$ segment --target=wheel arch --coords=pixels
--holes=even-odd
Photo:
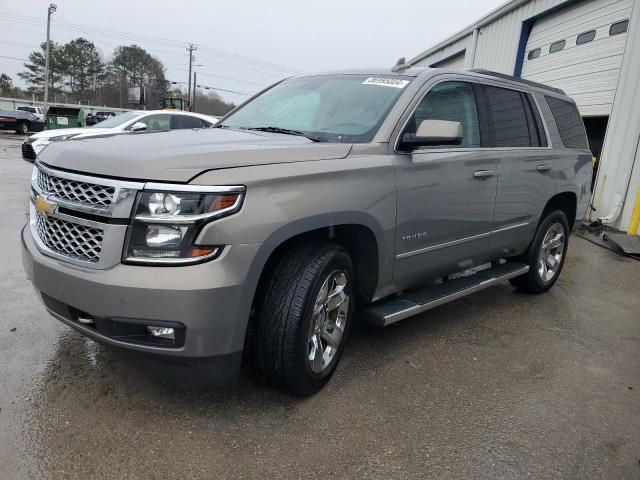
[[[557,193],[549,199],[540,216],[539,225],[546,216],[549,213],[556,210],[560,210],[564,212],[567,217],[570,229],[571,231],[576,223],[577,207],[577,195],[573,192],[567,191]]]
[[[258,277],[262,277],[265,273],[267,267],[280,256],[286,253],[287,249],[300,242],[323,240],[334,242],[345,248],[350,255],[354,264],[358,294],[364,299],[370,299],[375,291],[381,274],[380,267],[384,250],[383,239],[383,229],[374,218],[364,213],[356,212],[347,212],[343,214],[322,215],[303,219],[289,223],[274,231],[264,243],[256,256],[253,267],[259,268]]]
[[[274,264],[290,249],[301,243],[322,240],[334,242],[345,248],[350,255],[354,266],[357,301],[364,302],[371,300],[381,279],[385,247],[383,243],[383,229],[373,218],[366,214],[358,212],[349,212],[342,215],[326,215],[311,217],[288,223],[275,231],[264,242],[254,258],[247,277],[245,303],[246,313],[242,318],[249,320],[263,283],[268,280],[268,274]],[[247,328],[250,321],[238,326],[236,337],[247,341]]]

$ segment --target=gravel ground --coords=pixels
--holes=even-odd
[[[242,377],[236,385],[215,391],[190,388],[164,379],[155,369],[141,366],[127,355],[87,340],[45,313],[22,270],[18,235],[23,225],[31,166],[20,159],[20,136],[0,134],[0,174],[3,209],[0,224],[0,479],[85,479],[89,478],[140,479],[258,478],[505,479],[599,479],[640,479],[640,262],[618,256],[573,236],[564,272],[552,292],[539,296],[517,294],[507,283],[381,330],[360,326],[353,331],[340,367],[325,391],[302,401]]]

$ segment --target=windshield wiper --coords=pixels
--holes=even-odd
[[[317,142],[322,142],[327,140],[321,137],[310,135],[300,131],[289,129],[277,127],[269,126],[264,127],[257,127],[247,128],[247,130],[260,131],[275,133],[285,134],[289,135],[302,136],[312,141]]]

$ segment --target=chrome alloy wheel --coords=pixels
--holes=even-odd
[[[308,339],[308,360],[311,370],[317,374],[321,373],[330,365],[342,342],[348,315],[350,298],[346,291],[347,283],[346,273],[342,270],[331,272],[324,281],[313,306],[313,312]]]
[[[538,273],[542,282],[548,282],[554,279],[558,273],[564,253],[565,243],[565,232],[563,226],[559,223],[554,223],[549,228],[542,242],[538,259]]]

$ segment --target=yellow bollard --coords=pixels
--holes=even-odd
[[[635,198],[634,205],[631,216],[627,233],[629,235],[638,235],[638,230],[640,223],[640,186],[637,190]]]

